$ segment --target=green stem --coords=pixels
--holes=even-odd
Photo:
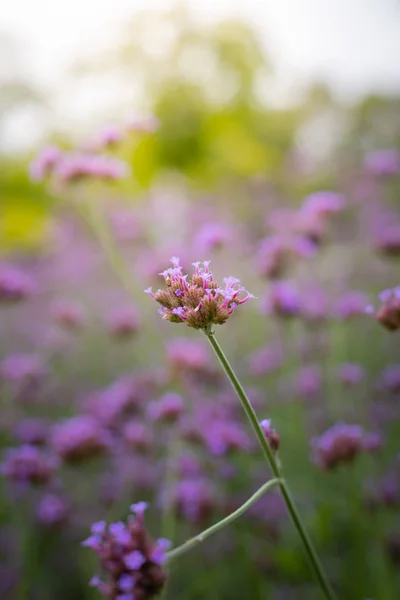
[[[256,492],[241,506],[235,511],[220,521],[171,551],[167,555],[168,561],[177,557],[183,554],[197,545],[203,542],[205,539],[214,534],[224,527],[228,525],[245,513],[255,502],[261,498],[261,496],[274,486],[280,483],[280,479],[272,479],[266,483]]]
[[[237,394],[253,429],[264,454],[268,462],[275,477],[279,479],[279,486],[288,511],[297,530],[314,574],[325,596],[329,600],[334,600],[335,596],[331,588],[310,538],[306,530],[299,513],[291,496],[290,491],[285,481],[279,477],[281,477],[280,467],[270,447],[253,407],[221,347],[215,337],[213,332],[209,330],[204,330],[226,374]]]

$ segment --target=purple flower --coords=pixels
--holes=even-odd
[[[160,538],[155,541],[150,558],[155,564],[162,565],[164,564],[167,558],[166,554],[167,550],[172,546],[170,540],[164,538]]]
[[[3,380],[11,382],[20,382],[24,383],[40,381],[46,373],[46,369],[42,360],[40,357],[34,355],[20,354],[15,354],[6,358],[0,365],[0,375]]]
[[[163,319],[176,323],[184,322],[191,328],[207,330],[213,325],[225,323],[237,306],[246,302],[254,296],[245,290],[238,279],[232,277],[224,278],[224,287],[220,287],[214,279],[209,267],[210,261],[192,263],[196,270],[188,282],[188,275],[184,275],[177,256],[170,259],[172,266],[161,273],[165,280],[167,286],[166,290],[158,290],[155,295],[150,288],[146,290],[161,306],[159,312]],[[176,291],[179,290],[183,293],[177,296]]]
[[[168,392],[160,400],[150,403],[148,407],[148,414],[152,420],[170,422],[176,421],[184,411],[184,402],[182,396],[174,392]]]
[[[261,305],[262,312],[267,315],[275,315],[283,317],[292,317],[298,315],[301,307],[300,295],[291,281],[281,280],[273,283]]]
[[[29,170],[32,181],[41,182],[47,175],[51,174],[58,162],[62,156],[61,150],[57,146],[51,145],[42,148],[30,165]]]
[[[139,570],[143,565],[146,561],[145,556],[139,551],[135,550],[124,556],[124,563],[127,568],[133,571]]]
[[[377,321],[379,321],[383,327],[392,332],[400,329],[400,286],[396,286],[395,288],[383,290],[379,295],[379,298],[382,304],[378,310],[374,311],[373,307],[368,306],[365,310],[366,313],[373,314]]]
[[[118,581],[118,585],[119,589],[123,592],[131,592],[134,586],[135,582],[134,576],[126,574],[122,574],[119,579]]]
[[[0,264],[0,303],[5,302],[9,303],[19,301],[28,298],[34,293],[36,288],[33,279],[28,275],[18,268],[9,264],[2,263],[4,264]]]
[[[282,366],[284,359],[282,351],[280,348],[267,346],[256,351],[249,356],[249,363],[251,372],[255,375],[260,375],[272,372],[278,369]]]
[[[279,449],[280,443],[280,437],[278,433],[271,427],[271,419],[266,419],[262,421],[261,420],[260,424],[268,441],[272,451],[275,452]]]
[[[345,363],[339,366],[339,376],[342,382],[348,385],[355,385],[361,381],[364,377],[365,373],[363,368],[361,365],[352,363]]]
[[[118,523],[113,523],[109,525],[109,532],[114,539],[122,546],[128,546],[131,540],[131,536],[129,531],[126,526],[123,522],[116,522]]]
[[[51,439],[52,445],[57,454],[65,461],[79,461],[102,453],[110,448],[111,442],[110,434],[93,418],[89,416],[81,415],[63,421],[53,426],[51,433]]]
[[[110,334],[118,338],[127,338],[137,333],[140,328],[140,321],[138,313],[131,307],[123,307],[113,311],[108,320],[108,327]]]
[[[124,162],[112,157],[87,153],[71,152],[63,155],[56,165],[54,172],[56,177],[62,181],[73,181],[89,177],[107,180],[117,180],[128,176],[128,167]]]
[[[50,526],[58,525],[64,523],[68,518],[70,510],[70,506],[67,501],[58,495],[49,493],[42,498],[37,506],[36,511],[37,518],[42,524]]]
[[[302,213],[315,215],[319,217],[325,216],[339,212],[345,207],[345,201],[343,195],[330,191],[319,191],[308,196],[304,201],[301,210]]]
[[[364,430],[358,425],[350,425],[343,422],[339,422],[326,431],[318,438],[312,440],[313,458],[316,464],[323,470],[329,470],[335,468],[338,464],[351,462],[363,449]]]
[[[366,155],[364,163],[365,169],[372,174],[379,177],[397,175],[400,171],[400,152],[394,149],[378,149]]]
[[[130,507],[131,512],[132,512],[138,517],[143,518],[144,513],[147,509],[148,507],[148,503],[143,501],[140,501],[140,502],[132,504]]]
[[[85,321],[85,314],[83,308],[77,303],[69,301],[59,301],[52,306],[52,313],[54,321],[61,327],[70,330],[77,330],[81,329]]]
[[[35,446],[25,445],[18,448],[10,448],[6,450],[3,462],[0,465],[0,473],[8,479],[22,483],[43,484],[47,483],[51,478],[59,465],[57,459]]]

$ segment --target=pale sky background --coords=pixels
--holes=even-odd
[[[213,20],[229,16],[243,17],[257,28],[277,68],[282,90],[295,81],[308,81],[316,78],[325,79],[343,98],[353,99],[369,92],[400,93],[400,0],[187,0],[187,4],[198,19]],[[19,62],[7,61],[7,57],[0,57],[0,65],[3,71],[5,63],[8,73],[21,72],[52,94],[57,88],[61,73],[79,57],[83,57],[94,47],[103,44],[119,23],[143,9],[157,10],[170,7],[174,2],[157,0],[0,0],[0,31],[15,38],[21,47]],[[42,135],[44,125],[31,117],[11,114],[2,133],[2,142],[19,147],[26,145]],[[84,118],[87,106],[79,104],[71,89],[69,101],[61,100],[55,109],[59,114],[70,110]],[[93,90],[89,103],[97,92]]]

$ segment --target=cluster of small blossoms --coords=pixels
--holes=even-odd
[[[368,306],[365,311],[370,314],[374,314],[376,320],[380,322],[384,327],[390,331],[395,331],[400,329],[400,286],[395,287],[395,288],[382,291],[379,295],[379,298],[382,304],[376,312],[372,306]]]
[[[360,425],[352,425],[342,422],[338,422],[329,429],[324,432],[319,438],[312,440],[312,451],[314,462],[323,470],[330,470],[336,467],[341,463],[350,463],[363,451],[372,452],[380,449],[381,445],[380,437],[375,434],[366,434]]]
[[[9,264],[0,264],[0,302],[10,303],[26,299],[34,293],[35,289],[34,283],[30,276],[18,268]]]
[[[58,459],[35,446],[31,445],[24,445],[18,448],[10,448],[6,450],[3,461],[0,465],[0,474],[12,481],[25,484],[29,483],[37,485],[47,483],[52,477],[59,464]]]
[[[271,423],[271,419],[265,419],[260,422],[261,427],[263,431],[271,449],[274,453],[278,451],[280,444],[280,437],[276,430],[272,428]]]
[[[196,270],[188,282],[188,275],[183,274],[178,258],[174,257],[170,259],[173,266],[161,273],[165,280],[167,286],[166,290],[159,290],[154,294],[150,287],[145,291],[161,305],[159,312],[163,319],[176,323],[185,323],[191,328],[207,330],[213,325],[224,324],[237,307],[255,296],[245,290],[238,279],[232,277],[224,278],[225,288],[220,288],[209,269],[210,261],[192,263]],[[244,297],[240,297],[241,293],[245,293]]]
[[[98,588],[103,595],[111,600],[147,600],[158,596],[163,589],[167,576],[163,566],[167,558],[166,552],[172,543],[162,537],[154,542],[146,531],[144,523],[144,513],[147,507],[145,501],[131,505],[132,514],[128,518],[126,523],[122,522],[113,523],[107,526],[105,520],[92,524],[90,537],[81,544],[95,551],[99,558],[106,581],[102,581],[99,576],[94,576],[90,582],[91,586]]]

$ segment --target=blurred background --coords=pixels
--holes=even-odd
[[[400,4],[395,0],[319,0],[166,2],[147,0],[71,0],[65,3],[16,0],[0,8],[0,391],[1,398],[0,597],[19,600],[96,598],[100,594],[86,583],[99,568],[89,549],[80,546],[94,520],[125,520],[132,501],[149,500],[148,527],[154,537],[163,536],[178,544],[237,507],[268,478],[243,415],[201,333],[159,319],[156,303],[142,292],[151,284],[157,290],[170,257],[179,255],[186,270],[194,260],[211,259],[215,278],[234,275],[258,298],[241,308],[217,334],[252,397],[260,420],[270,418],[280,438],[279,455],[325,568],[341,599],[397,600],[400,596],[399,334],[379,317],[379,306],[398,300],[398,292],[379,294],[400,284]],[[171,565],[165,599],[259,599],[283,600],[319,598],[297,538],[277,493],[271,492],[243,519]]]

